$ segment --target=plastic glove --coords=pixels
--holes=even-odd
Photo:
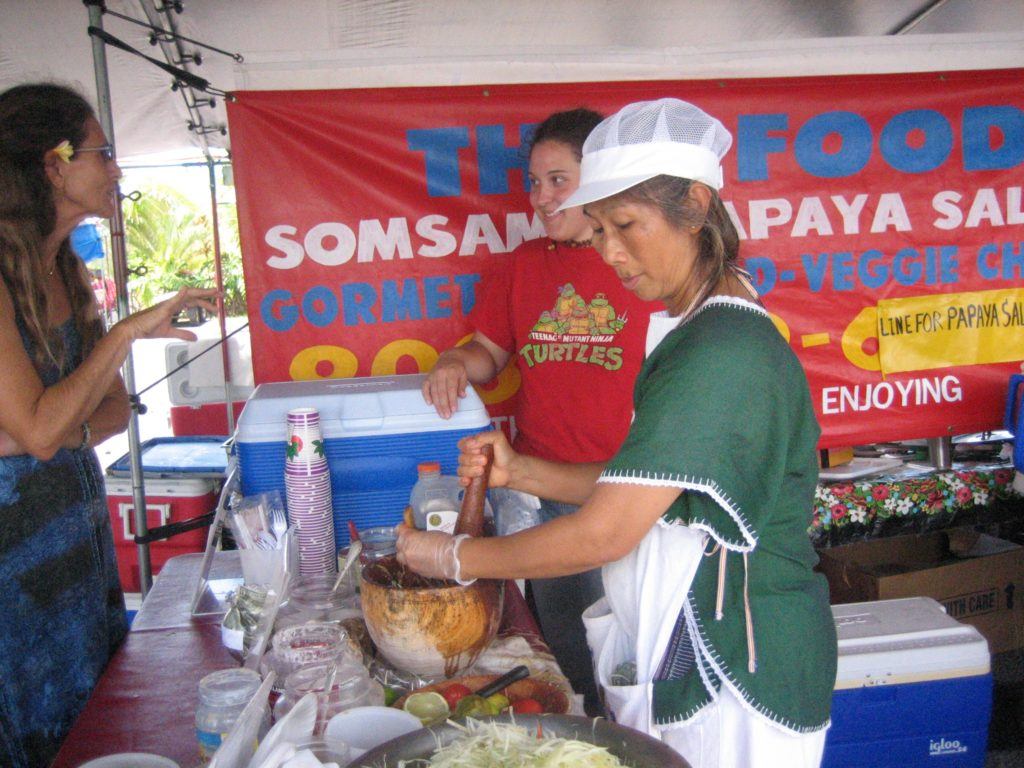
[[[437,531],[420,531],[403,524],[398,526],[397,553],[398,560],[419,574],[432,578],[452,580],[465,586],[476,580],[465,580],[461,578],[458,548],[462,541],[469,537],[464,534],[457,537]]]

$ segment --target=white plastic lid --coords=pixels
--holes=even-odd
[[[459,399],[457,410],[450,419],[442,419],[423,398],[422,387],[426,374],[412,374],[360,378],[261,383],[247,401],[238,421],[235,437],[239,443],[286,441],[286,415],[289,410],[301,407],[314,407],[320,412],[322,432],[325,438],[349,438],[457,430],[483,430],[489,427],[490,419],[482,400],[471,386],[465,397]]]

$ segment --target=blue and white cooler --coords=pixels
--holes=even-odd
[[[491,428],[484,404],[471,386],[450,419],[441,419],[420,393],[425,374],[284,382],[260,384],[249,397],[236,425],[235,448],[239,463],[241,490],[244,496],[277,490],[285,497],[284,472],[288,410],[311,406],[319,411],[330,473],[335,534],[339,549],[349,543],[348,520],[359,529],[400,523],[417,475],[417,463],[438,460],[443,474],[456,474],[459,439]]]
[[[960,768],[982,768],[985,762],[987,737],[992,704],[992,682],[988,644],[979,631],[948,616],[940,604],[931,598],[912,598],[838,605],[832,607],[839,639],[839,658],[830,729],[822,763],[823,768],[949,766]]]

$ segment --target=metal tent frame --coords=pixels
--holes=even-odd
[[[199,138],[208,170],[210,188],[216,288],[223,293],[219,220],[217,208],[215,162],[205,138],[210,132],[226,133],[224,126],[207,126],[198,107],[205,103],[212,106],[213,98],[199,99],[196,92],[201,91],[222,96],[228,95],[213,88],[206,81],[181,68],[191,62],[202,63],[198,52],[186,53],[181,46],[182,37],[175,32],[171,11],[181,13],[181,3],[166,3],[158,8],[152,0],[139,0],[153,33],[151,40],[160,46],[168,64],[163,63],[139,53],[103,31],[103,16],[107,11],[102,0],[82,0],[88,9],[97,97],[98,119],[111,144],[116,146],[105,45],[114,45],[139,55],[175,76],[172,89],[181,93],[190,115],[189,127]],[[138,417],[141,405],[137,392],[132,352],[129,348],[122,372],[132,406],[128,428],[130,477],[132,486],[133,512],[142,598],[146,596],[152,585],[152,567],[149,548],[147,514]],[[110,223],[112,255],[118,317],[123,318],[129,314],[128,273],[121,194],[119,189]],[[226,405],[229,433],[233,428],[232,399],[230,395],[230,361],[226,345],[220,343],[225,381]],[[225,311],[221,303],[218,314],[221,343],[227,336]],[[211,49],[240,60],[239,55]]]

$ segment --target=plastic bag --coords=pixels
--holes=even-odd
[[[494,504],[496,533],[500,536],[508,535],[535,526],[541,522],[540,501],[536,496],[519,491],[506,488],[494,488],[488,492]]]

